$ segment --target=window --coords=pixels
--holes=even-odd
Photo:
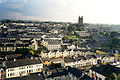
[[[33,70],[29,70],[29,73],[33,72]]]
[[[14,69],[10,69],[9,71],[14,71]]]
[[[29,68],[33,68],[33,66],[29,66]]]
[[[1,74],[2,73],[5,71],[1,70]]]
[[[25,72],[26,71],[23,71],[19,72],[19,74],[24,74]]]
[[[10,76],[14,76],[14,73],[10,73]]]
[[[20,67],[19,70],[24,69],[26,68],[24,67]]]
[[[27,70],[27,73],[29,73],[29,70]]]

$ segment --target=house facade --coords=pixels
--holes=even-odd
[[[5,68],[6,78],[11,78],[16,77],[25,76],[31,73],[41,72],[43,70],[43,66],[42,62],[38,59],[24,59],[26,60],[22,60],[10,61],[4,62],[5,67],[6,69]]]

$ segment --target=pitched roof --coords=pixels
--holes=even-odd
[[[71,57],[66,57],[68,58],[64,58],[65,63],[71,62],[75,62],[73,58]]]
[[[11,61],[7,61],[5,62],[6,68],[10,68],[17,67],[30,65],[43,63],[38,59],[20,59],[22,60]]]
[[[86,59],[97,58],[95,55],[86,55]]]
[[[60,45],[61,43],[61,41],[59,40],[54,40],[50,39],[46,41],[48,41],[48,44]]]
[[[87,59],[83,56],[79,56],[74,58],[75,61],[85,60]]]
[[[116,73],[117,75],[120,74],[120,68],[115,67],[111,65],[108,64],[106,65],[94,66],[90,69],[104,76],[108,76],[112,73]]]
[[[79,70],[75,68],[68,67],[68,71],[72,74],[78,78],[81,78],[82,74],[83,73]]]

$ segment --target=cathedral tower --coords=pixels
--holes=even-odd
[[[78,25],[81,30],[84,30],[83,18],[83,16],[79,16],[78,21]]]

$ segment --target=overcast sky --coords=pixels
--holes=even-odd
[[[95,23],[116,24],[120,24],[120,0],[0,0],[0,18],[15,19],[19,19],[36,20],[54,21],[77,22],[78,16],[84,16],[84,22],[87,23]]]

